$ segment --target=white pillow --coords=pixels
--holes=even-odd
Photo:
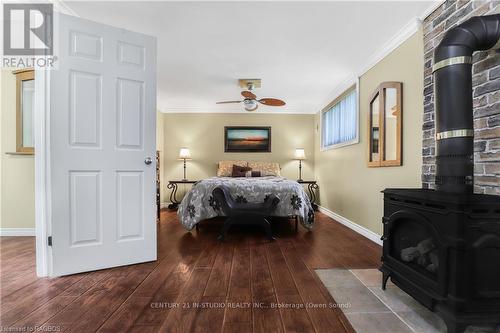
[[[271,162],[267,162],[251,161],[249,162],[248,163],[248,167],[252,168],[252,171],[260,171],[262,176],[281,176],[280,171],[280,167],[279,163]]]

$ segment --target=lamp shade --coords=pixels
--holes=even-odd
[[[296,148],[295,151],[295,159],[300,160],[305,160],[306,158],[305,154],[305,150],[302,148]]]
[[[190,152],[188,148],[181,148],[179,152],[179,158],[182,159],[190,159],[191,157]]]

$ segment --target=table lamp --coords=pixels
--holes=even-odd
[[[302,160],[306,160],[305,151],[303,148],[296,148],[295,151],[295,159],[298,160],[299,160],[299,177],[298,181],[302,181],[301,170],[302,172]]]
[[[183,179],[181,180],[185,181],[187,180],[186,173],[186,162],[187,160],[191,160],[191,157],[190,152],[188,148],[180,148],[179,155],[179,160],[183,160]]]

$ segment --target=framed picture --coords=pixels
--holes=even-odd
[[[225,152],[271,152],[271,127],[241,126],[226,126],[224,139],[225,145]]]

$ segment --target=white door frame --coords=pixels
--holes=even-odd
[[[50,276],[52,272],[51,251],[48,245],[48,236],[52,233],[50,232],[51,210],[51,204],[50,200],[51,196],[50,177],[51,172],[50,163],[50,86],[50,70],[46,69],[35,69],[35,109],[34,122],[35,174],[35,224],[36,246],[36,272],[38,277]]]

